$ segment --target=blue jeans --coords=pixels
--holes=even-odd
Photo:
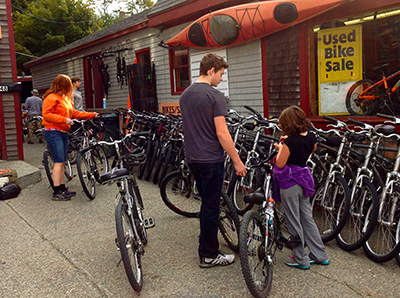
[[[48,145],[52,156],[55,163],[60,163],[65,162],[67,158],[68,148],[68,134],[66,133],[61,132],[61,131],[52,130],[50,131],[44,131],[44,136],[46,141]]]
[[[190,170],[196,181],[197,188],[202,199],[202,203],[200,213],[200,228],[199,247],[198,251],[200,258],[202,257],[215,258],[219,253],[218,230],[220,210],[220,199],[222,188],[224,172],[224,166],[222,161],[217,163],[192,163],[188,164]]]

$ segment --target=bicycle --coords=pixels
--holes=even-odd
[[[373,232],[369,239],[365,243],[363,247],[368,257],[375,262],[386,262],[396,257],[397,259],[400,252],[400,171],[400,149],[399,145],[400,139],[400,135],[394,133],[380,136],[386,138],[395,138],[397,142],[397,150],[392,169],[386,172],[386,179],[382,184],[382,188],[379,199],[379,205],[378,218]],[[398,125],[400,124],[400,118],[388,115],[381,114],[377,114],[377,116],[391,120],[384,122]]]
[[[141,149],[135,150],[131,152],[129,157],[121,151],[118,145],[124,141],[129,137],[136,136],[145,136],[150,132],[128,132],[124,138],[113,142],[99,141],[89,147],[93,148],[102,145],[115,146],[116,152],[119,157],[118,167],[113,168],[111,171],[100,176],[101,183],[109,185],[116,182],[119,189],[116,198],[115,216],[117,237],[115,242],[121,254],[121,259],[130,284],[135,291],[140,292],[143,285],[143,276],[141,259],[145,252],[144,245],[148,243],[148,238],[146,230],[155,226],[154,218],[150,217],[144,218],[143,212],[144,206],[140,191],[135,176],[127,167],[136,167],[143,163],[145,159],[145,152]]]
[[[382,79],[376,82],[366,79],[355,82],[350,88],[346,96],[346,107],[349,113],[354,116],[368,116],[378,112],[384,113],[387,112],[393,115],[400,109],[400,97],[399,95],[400,79],[392,86],[388,86],[388,82],[394,82],[394,79],[400,75],[400,70],[386,77],[383,69],[389,64],[385,64],[373,69],[375,70],[382,69]]]
[[[201,205],[201,198],[197,191],[195,182],[190,172],[185,160],[183,160],[178,170],[169,173],[162,181],[160,185],[160,192],[162,200],[170,210],[180,215],[191,218],[198,218]],[[219,231],[228,245],[232,250],[237,252],[239,247],[239,233],[240,221],[232,202],[223,190],[221,194]]]
[[[278,208],[273,198],[274,187],[272,178],[273,172],[273,159],[276,155],[278,151],[274,150],[266,159],[250,166],[253,168],[264,168],[266,174],[264,179],[263,186],[251,193],[246,195],[243,199],[246,204],[250,206],[244,214],[241,223],[239,239],[239,249],[242,272],[247,286],[252,295],[257,298],[263,298],[267,297],[271,289],[273,278],[273,268],[275,261],[275,254],[277,249],[282,250],[285,244],[292,248],[299,244],[299,240],[294,237],[286,238],[283,233],[284,229],[284,219],[283,215]],[[251,207],[255,205],[259,206],[257,210]]]

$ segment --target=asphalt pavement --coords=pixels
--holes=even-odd
[[[143,260],[144,285],[140,295],[130,287],[115,244],[116,236],[114,214],[117,185],[105,186],[97,185],[97,196],[91,202],[82,191],[77,176],[66,185],[79,193],[69,202],[55,202],[51,200],[51,191],[41,163],[43,144],[24,144],[25,161],[41,170],[43,180],[24,189],[17,198],[0,202],[0,298],[32,297],[36,298],[49,297],[163,297],[167,298],[184,297],[196,298],[251,297],[243,278],[238,254],[235,263],[229,266],[199,269],[197,253],[199,226],[198,220],[182,217],[169,210],[161,200],[158,187],[150,182],[138,180],[145,205],[145,214],[155,217],[156,226],[148,231],[149,240]],[[342,251],[333,240],[325,245],[331,261],[329,266],[312,265],[311,269],[305,271],[288,267],[282,262],[291,252],[285,248],[277,253],[272,288],[270,297],[400,297],[399,285],[400,267],[395,260],[386,263],[378,264],[368,259],[362,249],[350,253]],[[220,251],[231,253],[221,236]]]

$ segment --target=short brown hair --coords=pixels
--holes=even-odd
[[[79,82],[81,81],[79,77],[75,76],[73,77],[71,77],[71,79],[72,83]]]
[[[229,67],[228,63],[221,57],[219,55],[210,53],[204,56],[201,61],[200,66],[200,75],[205,75],[206,77],[208,70],[209,70],[214,67],[216,72],[223,68],[225,69]]]
[[[309,128],[311,128],[311,122],[307,117],[305,113],[300,107],[294,105],[285,109],[281,114],[279,118],[279,124],[284,135],[297,135],[304,132],[308,131]]]

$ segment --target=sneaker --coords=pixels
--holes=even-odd
[[[39,143],[44,143],[43,140],[39,140]]]
[[[32,141],[28,141],[28,144],[34,144],[34,142]]]
[[[55,201],[66,201],[71,200],[71,196],[66,195],[64,192],[59,191],[59,192],[55,194],[56,193],[53,193],[53,197],[52,200]]]
[[[310,264],[326,265],[329,265],[330,264],[330,260],[328,259],[326,260],[321,262],[314,260],[310,260]]]
[[[218,265],[223,266],[231,264],[234,262],[235,256],[232,254],[218,254],[216,258],[211,258],[203,257],[201,258],[199,266],[202,268],[207,268],[211,267],[218,266]]]
[[[292,267],[304,270],[306,270],[310,268],[310,266],[303,266],[299,264],[295,261],[293,257],[288,257],[290,258],[287,258],[284,262],[286,265]]]
[[[65,190],[64,193],[65,195],[71,197],[76,196],[77,193],[73,191]]]

